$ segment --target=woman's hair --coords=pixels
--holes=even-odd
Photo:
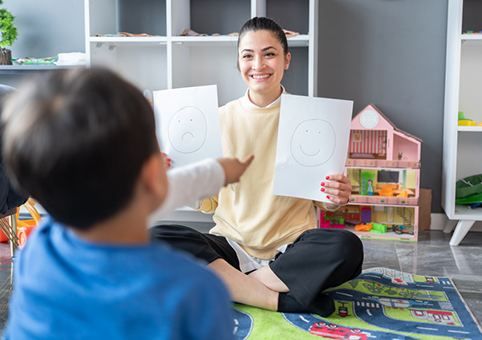
[[[273,20],[269,18],[263,17],[254,17],[245,23],[240,30],[238,40],[238,44],[237,46],[239,51],[239,45],[243,35],[247,32],[252,31],[266,30],[272,32],[273,36],[279,41],[283,48],[284,55],[286,56],[288,52],[288,44],[285,33],[281,27]]]

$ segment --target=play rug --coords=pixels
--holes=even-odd
[[[243,305],[235,305],[235,327],[234,332],[236,339],[262,340],[277,339],[348,339],[355,340],[378,339],[428,339],[432,340],[445,339],[482,339],[482,331],[451,280],[447,278],[413,275],[385,268],[373,268],[364,271],[360,276],[335,288],[325,291],[335,300],[336,310],[329,318],[322,318],[312,314],[278,313]]]

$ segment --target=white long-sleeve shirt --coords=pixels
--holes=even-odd
[[[191,204],[200,199],[217,195],[219,191],[225,183],[225,174],[223,168],[219,162],[214,159],[207,159],[189,165],[171,169],[167,173],[169,185],[167,196],[163,203],[155,212],[150,215],[148,222],[149,227],[156,225],[165,216],[179,207]]]

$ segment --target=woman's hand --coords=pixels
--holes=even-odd
[[[338,205],[346,205],[350,201],[352,188],[350,179],[345,176],[341,174],[334,174],[326,177],[326,181],[321,182],[321,191],[327,194],[327,198],[335,204]]]
[[[169,158],[168,158],[167,154],[162,152],[162,155],[164,159],[165,163],[166,169],[170,169],[172,166],[172,160]]]

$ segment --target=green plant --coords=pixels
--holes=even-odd
[[[0,30],[2,35],[2,39],[0,42],[0,47],[4,48],[6,46],[10,46],[14,43],[17,38],[17,29],[14,25],[14,16],[8,11],[4,8],[0,8]],[[3,4],[3,0],[0,0],[0,5]]]

